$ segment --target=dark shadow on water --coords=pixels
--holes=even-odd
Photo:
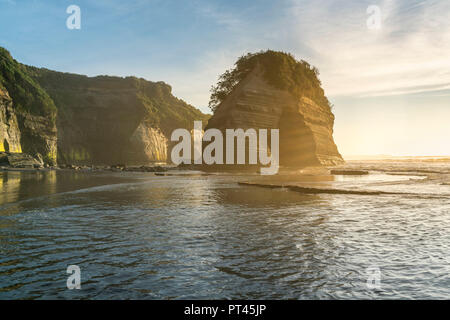
[[[135,180],[121,177],[116,177],[105,174],[97,174],[81,172],[53,171],[7,171],[5,172],[0,172],[0,187],[2,191],[0,195],[0,208],[5,205],[17,203],[18,207],[26,210],[38,204],[32,200],[36,198],[38,203],[40,202],[39,198],[46,197],[45,205],[52,205],[52,202],[56,201],[52,206],[58,206],[57,197],[47,197],[53,195],[66,192],[103,185],[122,183]],[[0,216],[2,211],[0,209]]]

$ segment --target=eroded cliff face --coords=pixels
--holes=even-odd
[[[56,127],[53,121],[47,117],[35,115],[20,110],[16,110],[13,106],[13,101],[10,97],[5,89],[0,88],[0,152],[20,153],[24,152],[38,158],[45,160],[45,162],[52,165],[56,164],[57,146],[57,136]]]
[[[0,86],[0,152],[8,152],[21,153],[22,151],[20,140],[20,131],[18,125],[18,121],[12,105],[12,100],[6,90]]]
[[[130,139],[131,145],[133,150],[138,150],[138,154],[134,156],[138,161],[142,162],[148,159],[159,162],[163,162],[167,161],[167,156],[168,140],[159,128],[154,128],[149,126],[145,123],[141,123],[134,132]],[[140,155],[141,159],[138,158]]]
[[[53,165],[57,165],[57,129],[53,119],[43,116],[35,115],[28,113],[19,111],[17,114],[18,121],[21,134],[21,142],[22,150],[36,158],[42,158],[46,164]]]
[[[191,129],[195,120],[204,120],[208,117],[198,110],[172,95],[170,86],[162,82],[152,82],[132,77],[125,78],[101,76],[97,77],[89,77],[72,74],[67,74],[34,68],[34,79],[43,87],[53,100],[58,109],[57,125],[58,133],[58,162],[62,164],[145,164],[151,162],[163,162],[168,161],[167,157],[168,141],[173,130],[179,128]]]
[[[0,149],[14,153],[19,153],[24,152],[36,158],[42,159],[46,163],[52,165],[56,164],[57,150],[57,133],[55,119],[56,121],[57,110],[52,100],[48,95],[32,78],[27,67],[14,60],[6,49],[0,48]]]
[[[243,80],[236,87],[217,108],[213,116],[208,123],[207,128],[216,128],[221,130],[241,128],[245,130],[249,128],[260,129],[279,129],[280,135],[280,165],[292,167],[315,166],[329,166],[343,163],[343,159],[339,153],[333,139],[333,133],[334,117],[328,105],[319,105],[310,99],[305,97],[298,98],[286,91],[277,89],[267,83],[264,78],[262,68],[256,68]]]
[[[202,120],[206,123],[208,116],[172,95],[170,86],[162,82],[153,82],[133,77],[124,78],[104,76],[94,77],[58,72],[24,65],[14,60],[8,51],[0,47],[0,151],[24,152],[48,164],[81,164],[85,165],[142,164],[167,161],[168,140],[172,131],[178,128],[192,129],[194,120]]]

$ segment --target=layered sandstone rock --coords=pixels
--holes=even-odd
[[[5,166],[3,165],[10,166],[16,168],[39,168],[43,166],[42,162],[41,162],[29,155],[24,153],[23,153],[0,152],[0,165]]]
[[[17,118],[12,105],[12,100],[6,90],[0,86],[0,152],[9,152],[18,153],[22,152],[20,141],[20,132]]]
[[[65,74],[47,70],[37,69],[35,79],[53,99],[58,109],[57,125],[58,131],[58,153],[59,163],[74,164],[146,164],[150,162],[166,162],[168,153],[168,141],[173,130],[180,128],[192,129],[194,120],[204,120],[208,117],[198,110],[173,96],[171,92],[171,87],[163,82],[152,82],[132,77],[125,78],[101,76],[92,78],[73,74]]]
[[[18,121],[21,134],[21,144],[22,150],[36,158],[43,158],[48,165],[57,165],[57,128],[53,120],[45,116],[36,115],[25,112],[18,111],[17,114]]]
[[[262,68],[257,67],[248,76],[239,83],[217,108],[213,116],[208,123],[207,128],[215,128],[223,130],[240,128],[245,129],[251,128],[258,129],[279,129],[280,135],[280,166],[298,167],[322,165],[328,166],[343,163],[343,159],[339,153],[333,139],[333,131],[334,117],[328,105],[320,105],[306,97],[298,98],[286,91],[278,89],[268,84],[263,75]]]
[[[26,146],[28,152],[33,153],[41,159],[40,161],[28,154],[22,153],[22,144],[31,140],[27,136],[30,132],[34,132],[36,137],[31,137],[41,139],[45,143],[50,142],[48,148],[56,153],[56,142],[55,133],[45,134],[49,129],[55,126],[49,126],[46,119],[38,119],[34,116],[19,111],[16,116],[16,111],[13,107],[13,102],[5,88],[0,87],[0,164],[20,168],[35,167],[39,167],[43,165],[41,153],[37,152],[37,148],[32,145],[31,149]],[[22,132],[25,132],[25,140],[21,132],[20,125],[22,128]],[[37,145],[42,147],[42,144]]]
[[[166,137],[159,128],[154,128],[149,126],[145,123],[141,123],[134,132],[130,139],[130,141],[133,146],[133,150],[138,150],[138,154],[134,156],[138,162],[144,162],[148,159],[159,162],[165,162],[167,158],[168,139]],[[141,159],[138,158],[140,155]]]
[[[23,152],[35,157],[40,157],[48,164],[56,164],[57,148],[57,139],[56,120],[57,110],[52,100],[44,90],[33,80],[28,68],[13,59],[7,50],[0,48],[0,120],[1,150],[17,153]]]

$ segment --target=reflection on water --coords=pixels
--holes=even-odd
[[[119,299],[198,298],[275,299],[347,298],[450,298],[450,200],[444,198],[385,196],[332,195],[306,195],[284,190],[237,186],[237,181],[262,178],[226,175],[157,177],[149,174],[123,176],[102,174],[95,175],[72,172],[24,173],[11,172],[2,174],[2,191],[0,213],[0,298],[94,298]],[[72,263],[81,267],[82,290],[73,291],[66,289],[66,267]],[[366,268],[377,266],[382,271],[381,289],[368,290]],[[332,184],[334,180],[328,177],[311,183]]]
[[[369,182],[380,181],[387,182],[396,181],[400,181],[412,179],[425,179],[427,176],[420,176],[408,175],[400,176],[402,175],[383,174],[377,173],[379,174],[357,175],[334,175],[334,181],[349,182]]]
[[[2,193],[0,196],[0,204],[17,201],[23,197],[32,197],[41,194],[50,194],[56,192],[56,183],[57,171],[48,171],[42,172],[36,171],[38,172],[0,172],[0,186],[2,189]],[[36,183],[41,187],[36,189]]]

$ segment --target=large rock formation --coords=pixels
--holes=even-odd
[[[90,78],[85,76],[56,72],[48,70],[33,68],[34,79],[49,93],[58,109],[57,127],[58,131],[58,155],[60,163],[91,164],[113,164],[117,163],[138,164],[167,161],[168,140],[173,130],[177,128],[192,128],[194,120],[206,120],[207,116],[203,114],[198,110],[172,95],[170,86],[162,82],[152,82],[132,77],[125,78],[102,76]]]
[[[221,130],[241,128],[245,130],[249,128],[260,129],[279,129],[280,135],[280,165],[294,167],[323,165],[328,166],[344,163],[333,140],[333,132],[334,116],[320,86],[311,89],[307,92],[303,92],[301,88],[284,88],[270,83],[266,72],[271,72],[276,75],[277,79],[282,77],[283,68],[276,68],[276,62],[268,67],[261,64],[273,61],[260,59],[260,57],[267,58],[267,52],[250,56],[255,62],[245,66],[245,74],[240,71],[239,60],[236,69],[222,76],[222,83],[228,82],[227,76],[236,72],[238,80],[231,78],[230,83],[235,83],[231,89],[226,85],[222,85],[227,91],[218,92],[222,95],[217,104],[214,114],[208,123],[207,128],[216,128]],[[274,53],[276,58],[286,59],[289,63],[293,64],[293,68],[298,67],[299,62],[291,62],[293,57],[280,53]],[[282,67],[286,64],[283,59]],[[315,97],[315,101],[310,97]]]
[[[179,128],[192,129],[194,120],[202,120],[206,123],[208,116],[172,95],[170,86],[162,82],[152,82],[132,77],[125,78],[104,76],[92,77],[52,71],[23,65],[13,60],[7,51],[0,47],[0,82],[5,88],[0,96],[0,139],[8,141],[9,151],[18,152],[23,151],[37,157],[42,157],[46,163],[55,163],[57,158],[59,164],[142,164],[167,161],[168,143],[172,130]]]
[[[5,88],[2,88],[0,84],[0,152],[14,152],[21,153],[20,132],[17,118],[12,105],[12,100],[9,95]]]
[[[52,100],[44,90],[31,77],[27,67],[15,61],[6,49],[0,48],[0,73],[1,99],[0,122],[0,127],[7,128],[0,131],[3,136],[3,150],[18,153],[22,151],[37,157],[42,157],[45,162],[51,164],[55,164],[57,152],[56,118],[57,110]]]

